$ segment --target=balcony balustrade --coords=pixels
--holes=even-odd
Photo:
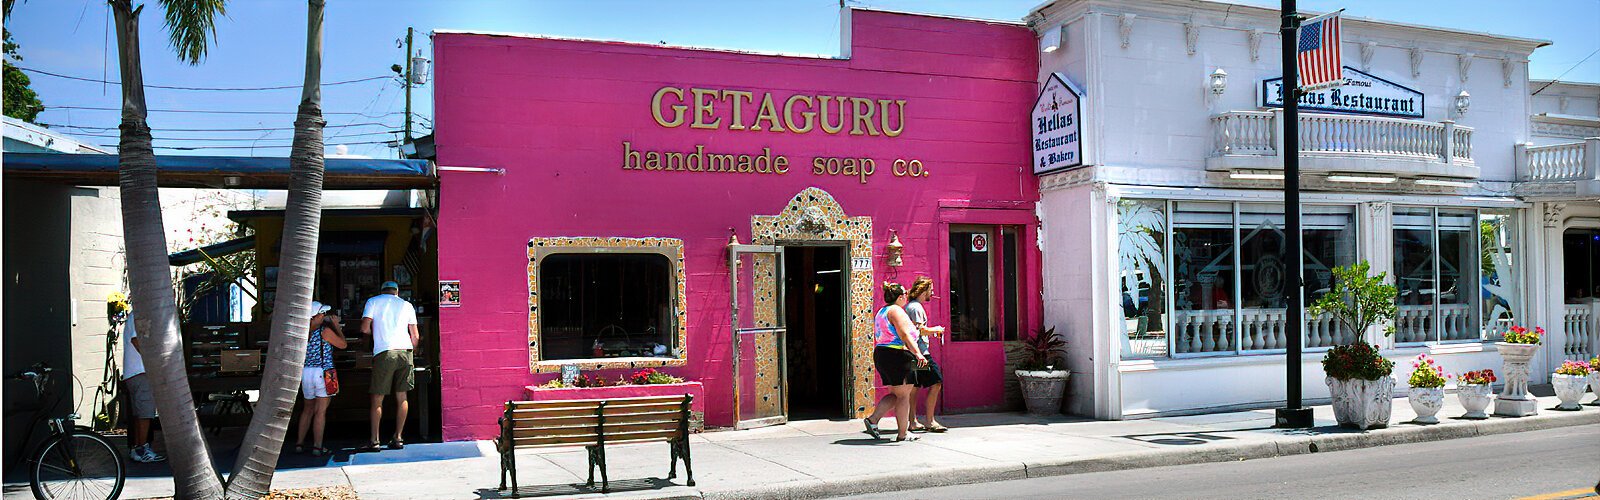
[[[1299,146],[1302,170],[1309,171],[1450,177],[1473,179],[1478,178],[1478,169],[1473,158],[1472,129],[1449,121],[1437,122],[1370,116],[1312,113],[1300,113]],[[1283,110],[1267,111],[1234,111],[1215,115],[1211,118],[1214,148],[1206,163],[1209,170],[1282,170],[1284,150]]]

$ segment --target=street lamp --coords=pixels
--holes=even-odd
[[[1225,92],[1227,84],[1227,74],[1222,68],[1218,68],[1209,75],[1209,88],[1212,95],[1216,96],[1220,96]]]
[[[1062,25],[1055,28],[1044,30],[1041,34],[1040,47],[1042,52],[1049,53],[1056,51],[1064,44],[1066,26]]]
[[[1467,91],[1463,90],[1454,97],[1454,107],[1458,118],[1466,113],[1470,105],[1470,95]]]

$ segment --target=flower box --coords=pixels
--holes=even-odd
[[[531,385],[525,387],[526,399],[532,401],[556,401],[598,399],[612,399],[669,396],[688,394],[692,396],[691,411],[694,415],[693,424],[696,430],[703,428],[705,409],[705,400],[702,382],[690,381],[670,384],[634,385],[622,385],[598,387],[545,388]]]

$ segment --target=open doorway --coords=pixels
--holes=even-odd
[[[789,246],[784,249],[786,275],[785,292],[785,318],[788,329],[786,352],[789,413],[789,420],[847,418],[848,403],[845,399],[846,319],[846,292],[845,245],[833,246]]]

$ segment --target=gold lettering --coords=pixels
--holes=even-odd
[[[773,161],[773,169],[778,174],[786,174],[788,170],[788,159],[784,156],[778,156]]]
[[[665,170],[671,171],[674,170],[684,170],[684,157],[683,153],[677,152],[667,152],[665,155]]]
[[[841,96],[837,97],[827,96],[819,96],[819,119],[820,127],[825,133],[832,134],[838,134],[845,126],[848,120],[845,116],[847,109],[847,97]],[[837,125],[833,125],[829,123],[828,114],[828,108],[832,106],[833,101],[837,101],[838,105],[838,115],[839,119]]]
[[[849,135],[863,135],[862,128],[864,124],[868,134],[875,136],[880,135],[874,126],[872,119],[874,112],[874,103],[871,99],[857,98],[850,98],[853,108],[854,124]]]
[[[708,160],[707,165],[707,171],[712,172],[730,172],[734,171],[734,165],[736,162],[736,157],[732,154],[712,154],[707,156]]]
[[[761,130],[761,124],[764,119],[770,122],[769,131],[781,132],[785,131],[781,124],[777,110],[771,94],[764,94],[764,96],[758,114],[751,127],[752,130]]]
[[[683,97],[683,93],[682,89],[668,86],[660,89],[655,93],[652,99],[652,114],[655,121],[663,127],[672,128],[680,126],[684,122],[683,112],[687,109],[686,105],[678,104],[670,106],[673,111],[671,120],[666,119],[663,115],[661,106],[664,95],[673,94],[681,104]]]
[[[736,166],[735,171],[739,173],[749,173],[754,172],[751,155],[738,155],[738,163]]]
[[[696,145],[696,152],[691,155],[688,160],[687,170],[697,172],[704,171],[704,145]]]
[[[875,161],[869,158],[864,158],[862,161],[861,173],[859,177],[859,182],[862,184],[866,184],[868,179],[875,171]]]
[[[794,119],[794,106],[796,102],[802,102],[806,103],[808,108],[815,106],[815,100],[811,96],[798,94],[789,97],[784,103],[783,117],[787,128],[796,133],[806,133],[812,130],[814,124],[816,111],[802,111],[799,115],[805,118],[802,126],[796,126]]]
[[[890,137],[896,137],[902,133],[905,122],[904,107],[906,100],[878,100],[880,111],[880,121],[883,131],[883,135]],[[892,102],[897,108],[896,116],[898,117],[898,127],[891,129],[889,107]]]
[[[721,95],[723,99],[731,99],[732,107],[732,121],[728,128],[731,130],[743,130],[746,128],[743,121],[742,104],[747,101],[753,102],[753,95],[750,91],[723,90]]]
[[[763,148],[763,154],[759,156],[755,159],[755,173],[772,173],[772,160],[770,148]]]
[[[694,114],[694,120],[690,127],[700,129],[716,129],[720,127],[721,121],[720,116],[711,122],[704,121],[715,114],[714,104],[718,94],[717,90],[694,88],[690,90],[693,95],[695,109]]]
[[[661,170],[660,154],[654,151],[646,152],[645,169],[650,170]]]
[[[825,172],[824,164],[825,166],[825,158],[814,158],[812,166],[812,171],[813,175],[823,175]]]
[[[628,141],[623,141],[624,151],[622,169],[643,169],[640,165],[641,159],[641,153],[636,151],[631,150],[631,143]]]
[[[906,167],[906,161],[902,159],[896,159],[893,164],[892,169],[892,173],[897,177],[902,177],[907,174]]]

